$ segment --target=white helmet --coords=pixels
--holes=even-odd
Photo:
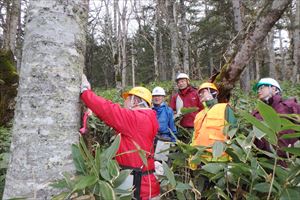
[[[152,92],[152,96],[156,96],[154,95],[159,96],[166,96],[165,90],[161,87],[155,87]]]
[[[180,79],[186,79],[190,80],[188,75],[184,73],[179,73],[176,78],[176,81]]]
[[[260,79],[260,81],[254,85],[253,89],[255,90],[253,91],[257,91],[260,86],[263,85],[269,85],[274,86],[278,88],[281,93],[282,91],[282,90],[278,82],[272,78],[264,78]]]

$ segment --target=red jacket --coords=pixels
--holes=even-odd
[[[156,117],[156,113],[151,109],[132,110],[119,107],[121,106],[96,95],[93,91],[88,90],[82,93],[81,98],[88,108],[90,108],[97,117],[103,121],[109,126],[115,129],[119,133],[121,134],[121,141],[117,154],[137,149],[133,142],[134,142],[140,146],[140,148],[147,152],[151,152],[148,158],[148,167],[144,166],[142,160],[137,152],[124,154],[116,157],[117,162],[121,165],[128,166],[135,168],[139,168],[143,166],[141,171],[154,170],[153,147],[153,141],[159,127]],[[151,175],[142,175],[141,192],[141,199],[144,200],[149,199],[150,195],[150,186],[151,188],[151,198],[160,194],[160,186],[153,173]]]
[[[180,125],[187,128],[193,128],[194,126],[194,120],[198,112],[202,110],[203,109],[203,105],[201,104],[197,89],[193,88],[192,86],[188,86],[186,89],[180,90],[176,94],[172,96],[170,103],[170,107],[175,111],[176,111],[176,99],[178,95],[179,95],[183,102],[183,106],[186,107],[197,107],[200,109],[196,112],[194,112],[184,115],[180,122]]]

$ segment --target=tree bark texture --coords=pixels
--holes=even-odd
[[[294,41],[294,56],[293,54],[294,62],[293,71],[291,79],[292,82],[295,83],[299,82],[299,75],[300,57],[300,0],[296,0],[296,10],[295,21],[295,25],[293,37]]]
[[[185,2],[184,0],[180,0],[181,22],[181,27],[182,39],[182,43],[183,61],[183,71],[187,74],[189,74],[189,34],[187,26],[186,13],[186,7],[184,3]]]
[[[22,65],[20,75],[20,83],[13,127],[10,161],[6,178],[6,184],[3,199],[7,199],[19,196],[29,199],[49,199],[59,192],[48,185],[54,180],[61,177],[60,173],[74,171],[74,167],[71,152],[71,144],[78,142],[78,134],[80,114],[80,103],[79,99],[81,76],[83,70],[86,39],[85,33],[88,5],[88,0],[70,0],[66,1],[56,0],[47,1],[31,0],[28,11],[23,50]]]
[[[20,13],[21,7],[21,0],[11,0],[11,5],[9,2],[8,5],[9,5],[7,9],[6,18],[6,25],[4,33],[5,33],[4,38],[4,49],[7,50],[11,50],[15,56],[16,52],[16,39],[17,35],[18,21]]]
[[[257,20],[252,30],[249,30],[242,44],[235,55],[228,63],[224,65],[219,75],[216,80],[219,88],[220,88],[219,101],[224,102],[228,101],[230,96],[230,92],[234,87],[235,83],[239,80],[240,76],[247,64],[250,59],[255,53],[255,49],[260,45],[271,29],[281,16],[292,0],[274,0],[270,6],[270,8],[265,10]]]
[[[269,59],[269,76],[272,78],[277,79],[276,65],[275,58],[275,54],[273,45],[274,41],[274,30],[272,29],[269,34],[267,39]]]

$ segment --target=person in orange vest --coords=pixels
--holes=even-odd
[[[192,146],[201,146],[212,147],[215,142],[218,141],[224,142],[227,141],[227,136],[223,132],[224,127],[228,124],[236,125],[236,119],[232,110],[228,103],[218,103],[217,97],[218,93],[218,90],[214,83],[204,82],[206,83],[201,84],[198,90],[200,100],[204,107],[204,109],[197,114],[194,123],[194,133],[192,139]],[[212,149],[208,147],[206,154],[201,156],[208,161],[229,161],[230,157],[224,152],[221,156],[217,158],[213,158],[212,153]]]

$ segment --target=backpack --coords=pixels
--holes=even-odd
[[[300,114],[300,105],[297,101],[296,98],[292,98],[284,100],[283,101],[282,103],[289,108],[290,114]]]

